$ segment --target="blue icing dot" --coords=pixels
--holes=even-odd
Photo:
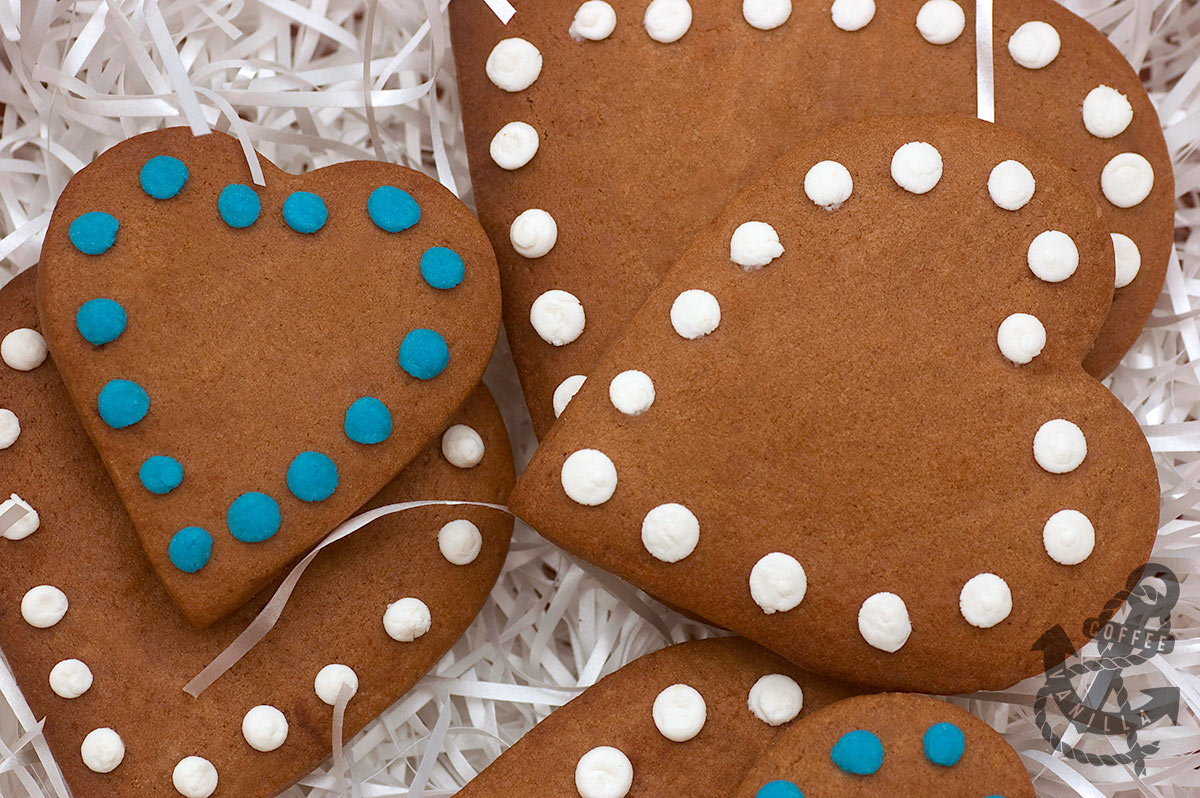
[[[335,464],[327,455],[313,451],[306,451],[296,456],[288,468],[286,479],[289,490],[299,499],[309,502],[317,502],[328,498],[338,486],[338,472]]]
[[[422,255],[420,263],[420,271],[427,284],[436,289],[452,289],[461,283],[465,274],[465,268],[462,258],[452,250],[444,247],[431,247]]]
[[[399,362],[402,368],[413,377],[423,380],[431,379],[439,375],[449,363],[449,351],[444,338],[438,333],[430,329],[419,328],[408,333],[402,341],[399,352]]]
[[[925,756],[933,764],[949,767],[956,765],[962,757],[965,749],[965,738],[963,733],[955,724],[947,722],[941,722],[931,726],[925,733],[923,739]]]
[[[169,156],[160,155],[152,158],[145,163],[140,172],[140,182],[144,191],[153,198],[161,200],[174,197],[181,191],[188,179],[189,175],[186,165],[179,159]]]
[[[177,460],[169,456],[155,455],[145,460],[139,471],[139,477],[144,487],[150,492],[157,495],[162,495],[170,492],[181,484],[183,477],[183,467]]]
[[[98,399],[98,408],[101,418],[113,429],[122,429],[141,421],[148,412],[150,400],[145,390],[135,382],[122,379],[110,380],[101,390]]]
[[[228,226],[239,229],[245,228],[257,221],[261,211],[261,202],[256,192],[248,186],[241,184],[230,184],[224,188],[218,198],[218,210],[222,219]]]
[[[297,232],[308,234],[318,232],[325,224],[328,217],[328,212],[324,202],[318,195],[310,192],[297,191],[289,195],[284,202],[282,211],[284,219],[288,226]]]
[[[804,798],[802,791],[791,781],[783,780],[775,780],[765,784],[755,793],[755,798]]]
[[[97,346],[109,343],[117,339],[125,329],[127,322],[126,312],[118,302],[105,298],[94,298],[81,305],[76,314],[76,326],[82,337],[90,343]]]
[[[392,186],[380,186],[373,191],[368,199],[367,207],[370,218],[379,228],[392,233],[402,231],[412,227],[421,219],[421,208],[409,193]]]
[[[843,735],[833,747],[831,754],[834,764],[844,772],[857,775],[870,775],[875,773],[881,768],[884,753],[881,741],[875,734],[865,730],[856,730]]]
[[[191,526],[182,529],[173,536],[169,544],[168,552],[171,562],[178,568],[187,573],[195,573],[207,564],[211,556],[213,540],[210,534],[202,528]]]
[[[364,444],[376,444],[386,440],[392,430],[393,423],[390,411],[382,401],[372,397],[362,397],[353,402],[347,410],[344,424],[345,434],[353,441]]]
[[[231,505],[227,514],[227,524],[233,537],[244,542],[261,542],[273,536],[281,526],[281,516],[279,507],[276,501],[266,494],[255,492],[241,494]]]
[[[118,220],[110,214],[98,211],[81,214],[69,225],[69,239],[78,251],[88,255],[98,255],[104,253],[114,245],[119,225]]]

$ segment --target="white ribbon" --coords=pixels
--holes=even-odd
[[[41,721],[37,721],[17,683],[14,674],[0,651],[0,694],[8,703],[22,728],[28,733],[38,730],[27,741],[34,751],[45,768],[51,785],[60,798],[70,798],[71,793],[54,758],[44,737],[41,733]],[[12,771],[24,783],[26,777],[32,778],[25,769],[17,768]],[[10,751],[15,756],[21,749],[22,745],[17,745]],[[31,790],[31,795],[39,794]]]
[[[504,25],[508,23],[516,12],[515,8],[506,0],[483,0]]]
[[[379,518],[411,509],[433,506],[478,506],[497,510],[512,515],[505,506],[486,502],[447,500],[423,500],[386,505],[360,514],[343,522],[310,551],[291,571],[259,614],[236,639],[182,689],[196,698],[230,669],[269,633],[276,623],[296,586],[307,568],[323,549],[345,538]]]
[[[994,72],[993,53],[993,0],[976,0],[977,115],[979,119],[990,122],[995,122]]]

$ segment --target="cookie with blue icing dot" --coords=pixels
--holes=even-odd
[[[882,798],[905,795],[929,798],[1034,798],[1034,787],[1017,753],[1003,737],[978,718],[945,701],[919,695],[892,693],[848,698],[807,715],[778,736],[747,771],[739,787],[728,794],[735,798]]]
[[[1158,527],[1158,484],[1152,454],[1136,419],[1081,366],[1110,305],[1111,242],[1098,206],[1072,170],[1011,130],[970,117],[913,116],[860,121],[803,143],[772,165],[716,217],[659,284],[585,381],[562,391],[561,415],[534,455],[510,499],[513,510],[551,541],[695,616],[753,639],[800,665],[873,687],[945,694],[1004,688],[1046,669],[1047,654],[1035,644],[1048,628],[1062,627],[1074,651],[1090,637],[1084,628],[1149,555]],[[564,302],[545,313],[551,327],[571,320]]]
[[[387,516],[323,551],[304,574],[271,632],[231,671],[195,698],[180,689],[249,625],[271,595],[273,585],[224,620],[199,631],[182,615],[151,564],[51,359],[24,371],[0,362],[0,406],[20,420],[19,435],[0,450],[4,489],[21,497],[0,507],[0,517],[16,506],[27,513],[13,527],[0,529],[0,641],[20,689],[35,716],[46,719],[42,734],[72,795],[117,798],[176,795],[176,769],[215,772],[219,782],[211,798],[272,798],[330,757],[333,708],[326,700],[328,686],[349,671],[359,687],[345,709],[346,740],[400,697],[445,654],[477,615],[505,560],[514,521],[508,515],[480,507],[425,507]],[[468,470],[446,459],[436,434],[409,466],[361,509],[433,497],[501,503],[511,488],[514,466],[500,412],[484,388],[478,388],[445,424],[470,427],[483,443],[478,463]],[[180,573],[203,580],[220,561],[241,548],[272,546],[287,529],[279,525],[288,488],[280,485],[233,494],[217,519],[174,529],[156,544]],[[160,502],[197,492],[199,477],[178,449],[163,447],[140,463],[139,488]],[[0,288],[0,329],[39,331],[33,271]],[[426,613],[424,631],[386,608],[415,602]],[[820,702],[815,687],[808,700]]]
[[[86,428],[97,445],[154,565],[187,616],[199,626],[211,623],[236,608],[400,471],[442,428],[480,379],[493,348],[499,324],[499,279],[492,248],[474,215],[440,184],[412,170],[383,162],[349,162],[291,176],[259,157],[264,179],[257,183],[238,140],[221,133],[197,137],[183,127],[139,135],[108,150],[72,178],[58,200],[47,233],[40,276],[44,331]],[[204,529],[215,541],[207,558],[193,540],[172,559],[168,544],[182,529]],[[247,500],[244,496],[268,497],[273,506]]]

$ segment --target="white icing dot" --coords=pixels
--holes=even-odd
[[[698,519],[687,507],[677,503],[665,503],[650,510],[644,517],[641,530],[641,539],[646,550],[657,559],[669,563],[677,562],[689,556],[695,549],[698,543],[700,529]]]
[[[834,0],[831,9],[831,15],[835,26],[844,31],[849,32],[860,30],[872,21],[876,11],[875,0]]]
[[[879,592],[869,597],[862,603],[858,615],[858,625],[860,633],[866,642],[876,648],[889,653],[897,651],[906,643],[911,633],[911,624],[905,603],[898,595],[888,592]]]
[[[252,708],[245,714],[242,724],[242,733],[247,743],[257,751],[268,752],[276,750],[286,741],[289,726],[285,715],[276,707],[268,705],[260,705]]]
[[[40,527],[40,516],[33,507],[23,500],[16,494],[11,494],[9,499],[0,504],[0,518],[4,517],[8,511],[15,507],[19,507],[26,512],[14,522],[9,523],[6,528],[0,528],[0,537],[11,540],[20,540],[29,536]]]
[[[21,610],[24,620],[31,626],[42,629],[52,627],[62,620],[68,609],[68,600],[63,591],[56,587],[49,585],[39,585],[26,592],[22,599]]]
[[[1028,69],[1040,69],[1051,63],[1059,54],[1061,43],[1059,35],[1055,28],[1047,23],[1039,21],[1030,21],[1021,25],[1010,38],[1008,44],[1009,53],[1016,63]]]
[[[461,424],[455,424],[445,431],[441,440],[441,450],[444,458],[453,465],[460,468],[471,468],[479,464],[484,456],[485,448],[484,443],[479,433],[469,426]]]
[[[714,331],[719,325],[721,316],[720,305],[714,295],[706,291],[698,289],[689,289],[680,293],[672,304],[670,315],[672,326],[681,337],[690,340],[702,337]]]
[[[995,166],[989,175],[988,186],[989,195],[995,204],[1004,210],[1015,211],[1025,206],[1033,196],[1036,184],[1033,175],[1027,167],[1015,160],[1006,160]]]
[[[1055,230],[1047,230],[1036,236],[1029,246],[1027,253],[1027,263],[1033,274],[1043,281],[1054,283],[1063,281],[1072,276],[1078,267],[1079,257],[1077,248],[1072,239],[1066,234]]]
[[[1010,314],[1000,325],[997,334],[997,344],[1003,356],[1012,362],[1020,365],[1029,363],[1042,352],[1046,341],[1046,332],[1042,323],[1033,315],[1022,313]]]
[[[1145,157],[1136,153],[1126,152],[1113,157],[1102,170],[1101,181],[1102,190],[1107,200],[1116,207],[1123,208],[1134,207],[1146,199],[1154,185],[1154,174],[1153,167]]]
[[[90,688],[93,682],[93,675],[89,667],[83,662],[77,659],[67,659],[59,662],[51,669],[49,676],[49,684],[53,692],[60,697],[66,699],[75,699],[86,693]]]
[[[784,24],[792,14],[792,5],[791,0],[743,0],[742,11],[745,20],[753,27],[760,30],[772,30]]]
[[[173,771],[172,778],[173,784],[177,792],[185,798],[209,798],[216,790],[218,783],[218,772],[211,762],[200,756],[187,756],[178,762]]]
[[[755,717],[773,727],[787,723],[796,718],[803,706],[803,692],[799,685],[791,678],[783,674],[768,674],[758,679],[749,692],[748,707]]]
[[[702,695],[691,686],[684,684],[674,684],[661,691],[653,703],[652,716],[658,730],[665,738],[674,742],[685,742],[694,738],[704,726],[707,712],[706,703]]]
[[[633,779],[633,767],[627,756],[619,749],[609,746],[599,746],[588,751],[578,760],[575,771],[575,784],[580,798],[624,798],[628,795]]]
[[[793,556],[780,552],[772,552],[759,559],[752,569],[749,580],[750,593],[765,614],[788,611],[799,605],[803,599],[807,588],[806,574],[800,563]]]
[[[46,359],[48,350],[44,340],[40,333],[32,329],[26,328],[20,328],[11,331],[0,342],[0,357],[9,367],[21,371],[29,371],[41,365]]]
[[[610,399],[615,408],[625,415],[634,416],[642,414],[652,406],[655,398],[654,384],[649,376],[639,370],[626,370],[615,376],[610,383],[609,392]]]
[[[1055,562],[1064,565],[1076,565],[1086,560],[1092,552],[1095,544],[1095,531],[1093,525],[1084,513],[1071,509],[1064,509],[1053,514],[1044,525],[1043,534],[1043,541],[1046,552]]]
[[[1007,618],[1012,609],[1012,596],[1008,584],[999,576],[989,573],[982,573],[967,581],[960,592],[959,605],[961,614],[968,623],[979,628],[991,628]]]
[[[514,249],[525,258],[535,259],[546,255],[556,244],[558,231],[555,219],[547,212],[540,209],[529,209],[517,216],[510,226],[510,241]]]
[[[330,664],[323,667],[318,673],[314,682],[314,689],[319,698],[325,703],[332,706],[336,703],[339,693],[343,685],[348,685],[351,697],[357,693],[359,683],[355,671],[347,666],[340,664]]]
[[[527,88],[536,81],[541,72],[543,61],[540,51],[531,43],[521,38],[508,38],[497,43],[491,52],[486,62],[486,71],[489,78],[498,87],[509,92],[518,92]]]
[[[817,163],[809,169],[804,178],[804,189],[806,196],[816,204],[829,211],[837,210],[851,196],[853,185],[851,174],[843,165],[835,161],[826,160]]]
[[[601,41],[611,35],[615,28],[617,19],[615,11],[611,5],[603,0],[587,0],[578,8],[568,32],[571,37],[577,41]]]
[[[1104,139],[1113,138],[1126,130],[1133,118],[1133,109],[1127,97],[1116,89],[1103,85],[1099,85],[1088,93],[1083,102],[1082,113],[1085,128],[1094,136]]]
[[[1087,453],[1086,439],[1080,428],[1076,424],[1064,419],[1054,419],[1041,425],[1034,437],[1033,450],[1036,461],[1047,472],[1058,474],[1066,473],[1074,470],[1083,462]]]
[[[18,417],[10,410],[4,408],[0,408],[0,450],[7,449],[18,439],[21,430]]]
[[[1115,260],[1115,288],[1121,288],[1130,284],[1137,276],[1140,270],[1141,260],[1140,252],[1135,242],[1129,237],[1119,233],[1111,233],[1111,239],[1113,243]]]
[[[585,375],[573,375],[563,380],[555,390],[553,396],[552,401],[555,417],[558,418],[583,385],[586,379]]]
[[[563,463],[560,476],[562,485],[569,498],[582,505],[593,506],[603,504],[613,495],[618,481],[617,472],[611,459],[604,453],[594,449],[582,449],[571,454]]]
[[[528,164],[537,152],[539,145],[539,136],[535,128],[525,122],[510,122],[503,126],[494,136],[490,145],[490,154],[494,162],[504,170],[516,170]]]
[[[908,142],[896,150],[891,163],[891,174],[895,182],[904,189],[915,194],[925,194],[937,185],[942,175],[943,165],[941,156],[937,149],[925,142]]]
[[[469,520],[463,519],[457,519],[449,522],[442,526],[438,533],[438,542],[441,553],[446,560],[452,564],[462,566],[474,562],[482,548],[482,536],[477,526]]]
[[[661,43],[672,43],[678,41],[687,33],[692,21],[692,8],[687,0],[652,0],[647,6],[644,17],[644,26],[649,36],[654,40]]]
[[[87,734],[81,745],[81,756],[84,763],[91,771],[98,773],[109,773],[122,763],[125,753],[125,746],[119,734],[110,728],[97,728]]]
[[[387,606],[383,619],[385,630],[390,637],[399,642],[411,642],[424,635],[431,628],[431,614],[426,604],[419,599],[412,597],[405,597]]]
[[[730,248],[730,257],[732,261],[747,270],[761,268],[782,255],[784,251],[777,233],[771,225],[760,221],[751,221],[740,224],[731,237]]]
[[[554,289],[541,294],[530,307],[530,321],[535,330],[544,341],[555,346],[563,346],[576,340],[582,333],[585,327],[586,320],[583,306],[575,296],[565,291]]]
[[[953,0],[929,0],[919,10],[916,20],[916,26],[922,37],[931,44],[942,45],[955,41],[963,32],[965,25],[965,15],[962,8]]]

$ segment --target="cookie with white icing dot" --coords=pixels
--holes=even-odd
[[[749,769],[738,788],[729,793],[734,798],[797,798],[801,796],[921,795],[930,798],[959,798],[965,794],[1003,798],[1034,798],[1034,788],[1016,751],[996,731],[969,713],[946,702],[924,696],[897,693],[849,698],[812,713],[786,729]]]
[[[1114,284],[1114,243],[1093,196],[1069,168],[1014,132],[971,117],[892,117],[853,124],[804,143],[775,164],[722,211],[663,280],[571,400],[571,408],[545,437],[509,501],[514,511],[552,542],[684,611],[754,640],[806,666],[885,689],[946,693],[1005,687],[1043,669],[1043,657],[1027,643],[1055,625],[1070,630],[1072,646],[1082,644],[1083,619],[1094,617],[1148,552],[1157,524],[1157,481],[1147,445],[1136,421],[1080,366],[1108,307]],[[1091,520],[1099,565],[1080,523],[1046,523],[1068,508]],[[709,334],[695,321],[718,308],[721,321]],[[822,193],[851,174],[849,195]]]
[[[556,418],[555,389],[570,375],[589,375],[667,271],[731,199],[799,142],[850,122],[898,114],[978,114],[977,60],[983,52],[992,58],[995,122],[1046,148],[1076,174],[1099,204],[1107,232],[1127,236],[1140,251],[1142,267],[1126,282],[1112,284],[1118,295],[1084,362],[1090,374],[1105,375],[1133,343],[1157,301],[1174,239],[1174,195],[1169,155],[1153,105],[1126,58],[1097,30],[1054,0],[992,3],[991,48],[977,48],[976,4],[967,0],[832,0],[805,7],[794,0],[596,0],[541,0],[503,25],[479,2],[451,3],[449,15],[472,181],[478,211],[500,261],[506,328],[537,435],[544,436]],[[863,172],[848,160],[839,171],[828,153],[814,153],[813,173],[800,175],[793,186],[814,204],[837,213],[854,213]],[[1021,226],[1035,204],[1042,175],[1011,152],[996,152],[991,167],[1012,160],[1030,170],[1006,167],[981,188]],[[780,234],[776,243],[761,227],[739,237],[728,257],[748,269],[770,269],[800,242],[781,234],[781,221],[752,214],[725,231],[728,244],[742,222],[765,222]],[[536,82],[515,94],[492,82],[487,65],[495,47],[515,37],[529,43],[543,58]],[[907,148],[897,162],[895,190],[936,191],[938,159],[925,148]],[[530,310],[541,297],[554,290],[569,292],[587,313],[586,336],[578,309],[569,324],[530,322]],[[530,130],[509,158],[496,159],[497,134],[517,120],[537,131],[536,156]],[[552,248],[549,223],[513,225],[529,209],[543,210],[556,224]],[[1150,169],[1122,158],[1101,178],[1107,164],[1122,153],[1144,156]],[[706,284],[686,286],[710,292],[725,311],[724,298]],[[698,324],[679,334],[694,337],[709,326]]]
[[[255,185],[239,141],[223,132],[197,137],[184,127],[137,135],[109,149],[67,182],[46,233],[38,282],[44,322],[37,330],[1,326],[4,377],[40,366],[49,344],[84,427],[97,446],[154,567],[185,615],[197,626],[211,624],[243,604],[396,476],[441,431],[478,382],[494,347],[500,313],[498,274],[491,245],[473,213],[437,182],[409,169],[374,161],[337,164],[296,177],[261,159],[266,185]],[[537,150],[537,128],[518,115],[494,129],[496,161],[519,173]],[[517,39],[496,49],[492,72],[511,90],[531,78],[529,63],[541,59]],[[227,282],[235,252],[240,289]]]
[[[572,798],[667,795],[676,790],[682,773],[687,775],[689,791],[714,796],[731,794],[760,753],[814,711],[857,692],[854,688],[803,671],[742,638],[718,638],[675,645],[642,657],[607,676],[542,721],[459,791],[462,798],[522,798],[538,795]]]
[[[116,798],[207,794],[216,780],[212,797],[268,798],[281,792],[330,755],[333,706],[349,672],[354,685],[345,714],[345,740],[402,695],[441,658],[472,620],[490,591],[506,555],[513,522],[508,516],[482,507],[425,507],[383,517],[322,552],[300,579],[276,626],[234,669],[194,698],[181,690],[251,622],[270,596],[261,594],[225,621],[199,631],[185,621],[155,574],[71,403],[52,361],[30,371],[0,371],[0,404],[21,417],[21,440],[0,452],[0,471],[11,478],[12,506],[36,507],[40,530],[0,537],[0,636],[8,662],[35,716],[47,719],[44,736],[74,795]],[[469,469],[448,462],[436,437],[417,460],[371,502],[369,507],[430,498],[455,498],[502,504],[512,485],[513,469],[506,431],[494,402],[481,388],[449,422],[471,428],[483,443],[481,459]],[[0,326],[38,328],[32,271],[0,289]]]

